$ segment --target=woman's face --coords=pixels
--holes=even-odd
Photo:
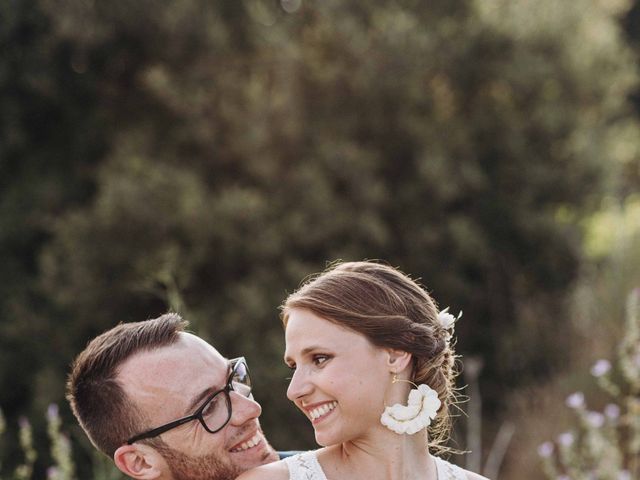
[[[363,335],[322,318],[306,309],[291,309],[289,313],[285,336],[286,340],[285,362],[294,370],[287,395],[313,424],[317,443],[326,446],[364,437],[375,429],[383,428],[378,421],[384,408],[384,394],[390,380],[387,350],[373,346]]]

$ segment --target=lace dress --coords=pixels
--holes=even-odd
[[[437,476],[438,480],[466,480],[466,476],[464,472],[461,468],[438,457],[434,457],[437,470]]]
[[[308,451],[300,454],[285,458],[284,461],[287,465],[289,470],[289,480],[326,480],[327,479],[317,459],[316,451]],[[466,477],[462,469],[438,457],[434,457],[437,470],[437,480],[466,480]]]

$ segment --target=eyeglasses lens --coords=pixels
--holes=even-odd
[[[234,368],[231,380],[232,389],[237,392],[237,393],[246,397],[250,396],[252,387],[250,378],[247,366],[244,362],[239,362]]]
[[[229,398],[225,391],[221,391],[211,399],[202,411],[202,417],[208,429],[215,431],[223,427],[227,422],[231,414],[231,406],[229,402]]]
[[[224,390],[217,393],[202,410],[202,417],[208,429],[212,431],[216,431],[222,428],[230,419],[232,412],[231,402],[228,390]],[[245,397],[251,396],[251,382],[247,366],[243,361],[240,361],[233,366],[233,370],[229,381],[230,389]]]

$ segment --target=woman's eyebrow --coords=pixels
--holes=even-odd
[[[318,345],[312,345],[310,346],[306,347],[299,353],[303,356],[308,354],[313,351],[324,348]],[[289,363],[292,362],[291,356],[285,355],[284,360],[285,363]]]

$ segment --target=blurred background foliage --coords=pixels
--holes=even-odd
[[[640,281],[640,159],[638,65],[640,2],[617,0],[462,0],[341,2],[334,0],[151,1],[13,0],[0,3],[0,405],[7,419],[7,435],[0,446],[5,471],[20,463],[17,417],[24,414],[33,420],[36,446],[46,444],[44,413],[51,402],[57,402],[76,448],[78,476],[88,479],[92,454],[63,401],[64,379],[70,362],[90,338],[119,322],[136,321],[176,309],[226,356],[246,355],[255,373],[264,427],[276,448],[312,448],[312,430],[287,402],[277,305],[309,274],[323,269],[330,260],[382,259],[421,279],[441,305],[466,312],[458,330],[458,352],[482,359],[483,436],[485,456],[500,426],[510,421],[516,429],[499,478],[536,478],[535,444],[555,428],[554,401],[566,385],[584,382],[576,367],[613,347],[624,317],[624,297]],[[49,460],[45,452],[35,464],[41,473]]]

